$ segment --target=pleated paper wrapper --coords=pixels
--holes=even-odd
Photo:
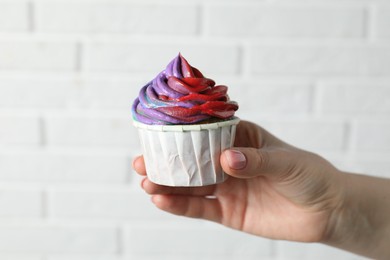
[[[220,164],[220,155],[224,150],[229,148],[233,145],[236,131],[236,126],[239,121],[238,117],[230,120],[215,123],[192,125],[148,125],[135,121],[134,124],[138,129],[140,141],[142,147],[147,173],[149,180],[160,185],[173,186],[203,186],[210,185],[222,182],[226,179],[226,174],[224,173]]]

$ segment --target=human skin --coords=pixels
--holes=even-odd
[[[152,195],[152,201],[159,209],[175,214],[195,218],[200,218],[220,223],[228,227],[263,237],[275,239],[305,242],[320,242],[359,254],[380,259],[390,259],[390,186],[390,180],[342,172],[320,156],[294,147],[278,139],[259,126],[250,122],[242,121],[237,128],[235,147],[223,152],[220,159],[222,167],[230,177],[223,183],[201,187],[171,187],[154,184],[147,179],[143,156],[136,157],[133,162],[133,167],[140,175],[145,176],[141,182],[141,186],[147,193]]]

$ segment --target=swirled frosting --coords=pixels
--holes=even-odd
[[[197,69],[191,66],[184,57],[180,54],[168,64],[166,68],[140,90],[139,95],[135,100],[132,107],[133,118],[137,121],[147,124],[162,124],[166,125],[173,124],[192,124],[218,120],[225,120],[230,119],[238,108],[237,103],[229,100],[227,93],[227,86],[221,85],[216,85],[212,79],[207,78]]]

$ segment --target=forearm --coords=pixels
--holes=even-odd
[[[390,259],[390,179],[385,179],[361,175],[345,173],[343,179],[345,188],[343,201],[340,206],[332,215],[330,221],[330,230],[327,244],[347,250],[359,254],[378,259]]]

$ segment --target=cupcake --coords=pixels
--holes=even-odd
[[[212,79],[207,78],[197,69],[193,67],[180,54],[167,65],[166,69],[161,72],[151,81],[141,88],[139,95],[134,102],[132,108],[133,123],[138,129],[140,141],[142,147],[147,173],[149,180],[160,185],[175,186],[204,186],[222,182],[226,179],[226,175],[223,171],[220,164],[220,153],[233,145],[236,126],[240,120],[233,115],[238,108],[237,103],[230,100],[227,94],[227,87],[223,85],[216,85]]]

